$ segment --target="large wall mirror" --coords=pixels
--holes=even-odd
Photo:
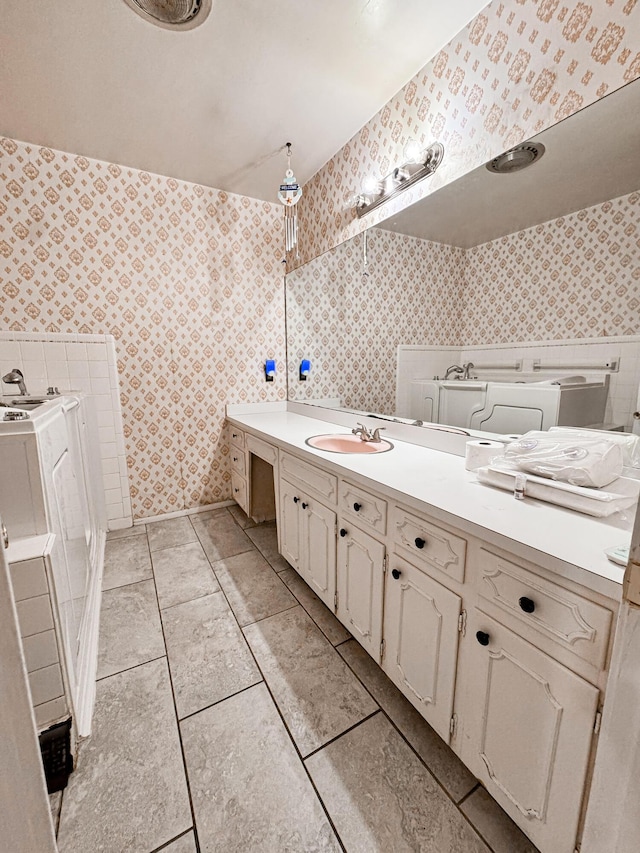
[[[481,167],[385,221],[286,276],[288,398],[292,400],[392,417],[507,433],[559,424],[589,425],[602,424],[632,430],[640,380],[640,81],[633,82],[533,138],[526,146],[544,145],[544,154],[527,168],[500,174]],[[301,361],[312,363],[307,376],[301,379]]]

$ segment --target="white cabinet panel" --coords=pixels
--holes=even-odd
[[[334,602],[336,579],[336,513],[314,500],[306,498],[301,505],[302,519],[302,550],[305,555],[304,566],[304,579],[329,608],[334,609]]]
[[[599,695],[598,690],[560,664],[481,612],[476,610],[469,618],[466,641],[469,645],[465,676],[464,729],[461,758],[506,811],[540,849],[557,853],[573,853]]]
[[[278,520],[281,553],[290,565],[300,572],[300,516],[299,512],[300,496],[298,487],[293,485],[285,479],[280,480],[280,514]]]
[[[343,522],[338,540],[337,579],[338,604],[336,614],[347,628],[376,661],[380,661],[380,648],[382,637],[382,613],[385,546],[367,534]]]
[[[329,608],[334,609],[336,556],[335,534],[336,513],[301,491],[299,487],[284,479],[280,479],[280,513],[279,517],[280,537],[280,550],[283,556],[299,573],[306,582]]]
[[[444,740],[448,743],[450,722],[452,716],[459,634],[458,623],[461,610],[461,598],[405,561],[393,556],[386,582],[384,627],[385,647],[383,667],[389,676]]]

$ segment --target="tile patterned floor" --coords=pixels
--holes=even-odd
[[[119,853],[123,851],[181,853],[320,853],[326,851],[353,853],[536,853],[535,849],[329,611],[278,554],[274,524],[255,525],[236,506],[111,533],[107,544],[95,718],[92,736],[81,745],[78,766],[62,796],[51,803],[58,815],[58,842],[61,853]]]

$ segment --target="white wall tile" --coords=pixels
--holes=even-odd
[[[63,696],[64,692],[61,670],[59,664],[55,664],[29,673],[29,681],[33,704],[38,705],[57,698]]]
[[[28,672],[38,670],[55,664],[59,662],[58,650],[55,631],[51,630],[32,635],[23,639],[23,646]]]
[[[14,596],[16,601],[48,594],[48,585],[43,558],[37,558],[10,564],[10,572]]]
[[[34,707],[37,729],[41,731],[47,728],[54,723],[68,716],[68,708],[64,697],[61,697]]]
[[[43,595],[34,598],[30,598],[16,602],[16,606],[21,636],[24,637],[52,629],[54,625],[51,610],[50,600],[48,595]]]

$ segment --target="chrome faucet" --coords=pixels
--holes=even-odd
[[[455,364],[447,368],[444,379],[446,380],[449,379],[452,374],[456,374],[456,378],[460,378],[460,375],[465,373],[465,368],[459,366]]]
[[[469,363],[463,364],[463,370],[464,372],[462,378],[464,380],[469,380],[470,378],[470,371],[473,367],[474,369],[474,364],[471,362],[467,362]]]
[[[362,441],[369,442],[375,442],[377,443],[381,441],[380,434],[380,429],[384,430],[386,428],[377,428],[372,433],[365,425],[358,423],[356,428],[352,429],[352,434],[359,435]]]
[[[11,371],[2,377],[2,382],[9,384],[18,384],[20,395],[28,396],[28,391],[25,384],[23,374],[21,370],[16,368]]]

